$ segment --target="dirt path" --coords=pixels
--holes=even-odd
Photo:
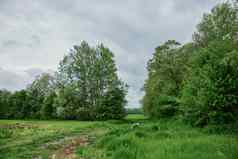
[[[50,159],[77,159],[75,152],[75,151],[78,146],[83,147],[88,145],[89,143],[89,136],[85,135],[81,135],[83,136],[75,137],[73,138],[66,142],[68,143],[64,145],[63,148],[61,148],[55,152],[51,155]],[[84,159],[82,158],[77,158],[80,159]]]

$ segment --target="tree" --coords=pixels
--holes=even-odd
[[[198,31],[195,35],[195,42],[199,48],[195,55],[191,58],[191,67],[187,79],[185,80],[183,89],[181,95],[181,109],[184,114],[183,115],[185,119],[194,125],[203,126],[209,124],[225,124],[237,121],[238,111],[237,107],[238,103],[238,96],[237,92],[238,88],[237,84],[238,82],[238,74],[237,70],[238,56],[237,37],[238,27],[238,10],[229,3],[224,3],[215,7],[210,14],[206,14],[201,22],[198,26]]]
[[[179,46],[177,42],[173,41],[169,41],[157,48],[152,59],[149,61],[147,69],[148,69],[149,75],[144,86],[145,94],[143,101],[143,106],[145,113],[152,117],[164,117],[172,116],[177,111],[188,121],[193,125],[202,126],[209,124],[228,124],[237,121],[238,111],[237,107],[238,103],[238,71],[237,67],[238,61],[238,15],[237,2],[233,4],[229,3],[223,3],[216,6],[209,14],[205,14],[202,21],[197,28],[197,32],[193,35],[194,42]]]
[[[56,110],[56,117],[62,119],[89,119],[88,114],[86,111],[85,114],[79,114],[79,108],[82,107],[80,99],[77,92],[75,87],[71,85],[67,85],[62,88],[58,89],[57,93],[57,97],[55,99],[54,103],[54,107]],[[82,118],[81,115],[84,115]]]
[[[52,93],[53,91],[54,93],[55,81],[55,80],[53,76],[48,73],[42,73],[41,75],[37,76],[33,82],[29,85],[27,89],[29,93],[30,92],[33,91],[37,91],[40,96],[46,96]]]
[[[91,47],[84,41],[79,46],[75,46],[71,49],[69,54],[64,57],[59,66],[57,73],[53,76],[47,73],[44,73],[36,77],[36,79],[24,90],[14,92],[12,95],[8,92],[0,92],[0,115],[4,118],[24,118],[47,119],[55,118],[66,119],[94,120],[98,119],[102,120],[111,119],[118,119],[124,117],[125,113],[124,107],[126,103],[125,99],[127,87],[118,77],[113,53],[102,44],[95,47]],[[9,100],[6,98],[9,94]]]
[[[233,5],[230,3],[222,3],[213,8],[210,14],[204,14],[202,22],[198,24],[197,29],[198,30],[193,36],[195,42],[200,46],[205,47],[212,41],[229,39],[237,43],[238,41],[238,19],[237,8]]]
[[[193,124],[202,126],[210,123],[217,124],[221,124],[233,122],[237,120],[238,109],[237,105],[238,105],[238,69],[238,50],[237,46],[233,44],[230,40],[222,41],[215,41],[211,43],[205,48],[201,49],[197,55],[193,59],[193,68],[189,76],[186,81],[182,92],[181,103],[181,108],[184,113],[184,117]]]
[[[10,103],[9,112],[9,116],[7,117],[12,118],[23,119],[28,117],[29,116],[28,103],[28,99],[27,92],[24,90],[20,90],[15,92],[11,95],[9,101],[10,99],[9,105]]]
[[[27,91],[28,101],[28,110],[30,113],[29,118],[40,118],[41,116],[41,112],[45,97],[50,96],[54,91],[54,77],[47,73],[44,73],[36,77],[36,79],[30,84],[26,90]]]
[[[3,118],[8,118],[9,116],[9,112],[10,114],[9,110],[11,105],[10,102],[11,92],[10,92],[6,90],[0,90],[0,118],[5,119]]]
[[[56,96],[56,94],[57,93],[53,92],[51,93],[47,96],[44,99],[43,103],[41,107],[41,118],[44,119],[51,119],[56,117],[56,110],[54,104]]]
[[[98,45],[96,48],[90,47],[84,40],[80,46],[74,46],[71,50],[69,54],[60,62],[59,70],[57,74],[59,93],[60,91],[63,99],[58,99],[58,103],[67,103],[64,97],[65,95],[69,98],[71,98],[71,102],[77,102],[71,104],[70,109],[68,104],[60,104],[62,108],[58,108],[62,114],[66,114],[63,116],[67,116],[71,112],[66,113],[66,110],[74,110],[74,112],[78,114],[75,118],[88,119],[95,119],[99,116],[97,110],[105,106],[105,99],[109,92],[117,89],[124,85],[118,78],[116,72],[117,70],[113,59],[114,55],[110,50],[102,45]],[[122,109],[125,103],[121,102],[118,106]],[[67,93],[62,93],[66,91]],[[70,90],[69,92],[66,90]]]
[[[108,91],[104,97],[102,103],[100,107],[97,107],[97,119],[101,120],[110,119],[120,119],[126,116],[126,111],[124,107],[126,103],[125,97],[127,92],[125,87],[123,84],[119,84],[120,87],[116,86],[116,87]]]
[[[173,40],[169,40],[162,45],[156,48],[156,52],[154,54],[152,59],[148,63],[147,67],[149,74],[144,86],[145,94],[143,101],[143,108],[146,114],[152,117],[166,117],[173,116],[176,112],[178,103],[177,102],[177,97],[179,94],[186,69],[186,63],[189,57],[188,51],[191,46],[189,44],[181,48],[179,43]]]

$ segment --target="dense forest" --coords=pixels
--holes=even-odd
[[[224,124],[233,123],[238,121],[238,10],[237,3],[222,3],[213,8],[210,13],[204,15],[202,20],[197,26],[197,30],[193,35],[193,40],[183,45],[174,40],[169,40],[156,48],[152,59],[148,62],[147,69],[149,73],[148,77],[144,85],[145,95],[142,101],[144,110],[147,115],[153,118],[181,118],[193,125],[198,126],[203,126],[209,124]]]
[[[143,109],[145,114],[151,118],[178,118],[197,126],[203,126],[209,124],[229,124],[238,121],[238,13],[237,2],[231,3],[227,3],[220,4],[213,8],[211,12],[204,15],[202,20],[197,26],[197,30],[193,35],[192,41],[185,44],[181,44],[175,40],[169,40],[157,47],[152,57],[148,62],[147,68],[148,72],[148,77],[144,85],[145,94],[142,100]],[[67,119],[90,120],[122,119],[126,114],[125,106],[126,102],[127,85],[117,77],[117,70],[114,59],[114,54],[106,47],[102,44],[95,47],[89,46],[87,42],[83,41],[79,46],[74,46],[66,56],[60,61],[58,69],[54,75],[45,73],[37,77],[26,89],[18,91],[12,92],[5,90],[0,90],[0,118],[7,119]],[[136,112],[141,110],[129,110],[128,112]]]

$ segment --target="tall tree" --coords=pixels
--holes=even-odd
[[[36,77],[36,79],[26,88],[28,99],[28,107],[30,114],[29,118],[40,118],[41,116],[41,112],[44,101],[45,98],[50,95],[54,92],[54,77],[47,73],[44,73]]]
[[[210,123],[221,124],[233,122],[237,120],[238,112],[237,105],[238,107],[238,96],[237,92],[238,88],[238,74],[237,70],[238,56],[238,43],[237,39],[238,35],[238,12],[237,8],[229,3],[222,3],[215,7],[210,14],[206,14],[201,22],[198,26],[198,31],[195,35],[195,43],[198,44],[199,48],[197,52],[191,61],[192,65],[188,77],[185,82],[181,98],[181,108],[184,114],[185,119],[193,124],[202,126]]]
[[[10,105],[11,92],[10,92],[6,90],[0,90],[0,118],[8,118],[10,114],[9,115],[10,111],[10,109],[11,103]]]
[[[21,91],[17,91],[13,93],[10,97],[10,101],[9,114],[9,118],[18,118],[16,119],[28,118],[30,114],[29,107],[29,103],[27,93],[25,90],[19,90]]]
[[[79,114],[78,116],[84,118],[95,119],[101,115],[96,111],[103,106],[107,93],[124,85],[118,78],[116,71],[117,71],[114,60],[113,61],[114,56],[112,52],[101,44],[95,48],[91,47],[84,40],[80,46],[74,46],[70,52],[60,63],[58,74],[58,83],[60,89],[66,89],[66,91],[69,86],[73,94],[70,96],[77,99],[71,100],[78,102],[72,106],[75,111]],[[67,108],[60,105],[58,109],[67,110]],[[121,101],[120,107],[122,110],[125,103]],[[59,103],[65,103],[59,101],[62,99],[57,99]],[[64,95],[64,93],[61,92],[61,95]]]
[[[156,52],[154,53],[153,58],[149,61],[147,69],[148,69],[148,78],[144,86],[145,94],[143,100],[143,104],[144,110],[149,116],[154,117],[159,117],[175,115],[174,114],[177,108],[176,107],[177,103],[176,98],[179,94],[184,75],[186,68],[186,63],[188,56],[186,49],[192,46],[187,45],[181,48],[179,43],[173,40],[169,40],[162,45],[156,48]]]
[[[237,10],[238,10],[235,6],[230,3],[223,3],[218,5],[212,9],[211,13],[207,14],[204,14],[202,22],[198,24],[197,28],[197,32],[195,32],[193,36],[194,40],[199,46],[206,47],[209,43],[210,42],[216,40],[222,40],[229,39],[237,43],[238,43],[238,17]]]

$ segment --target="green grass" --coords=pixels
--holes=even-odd
[[[234,134],[210,133],[207,131],[191,127],[182,123],[181,121],[169,121],[167,120],[151,121],[140,115],[129,115],[125,120],[117,121],[114,120],[102,122],[65,121],[31,121],[9,120],[0,120],[0,159],[11,159],[40,157],[47,158],[68,144],[67,138],[74,137],[87,136],[89,141],[87,145],[81,144],[77,145],[74,151],[78,158],[93,159],[178,159],[238,159],[238,135]]]
[[[128,115],[125,119],[130,120],[144,120],[147,118],[142,114],[132,114]]]

